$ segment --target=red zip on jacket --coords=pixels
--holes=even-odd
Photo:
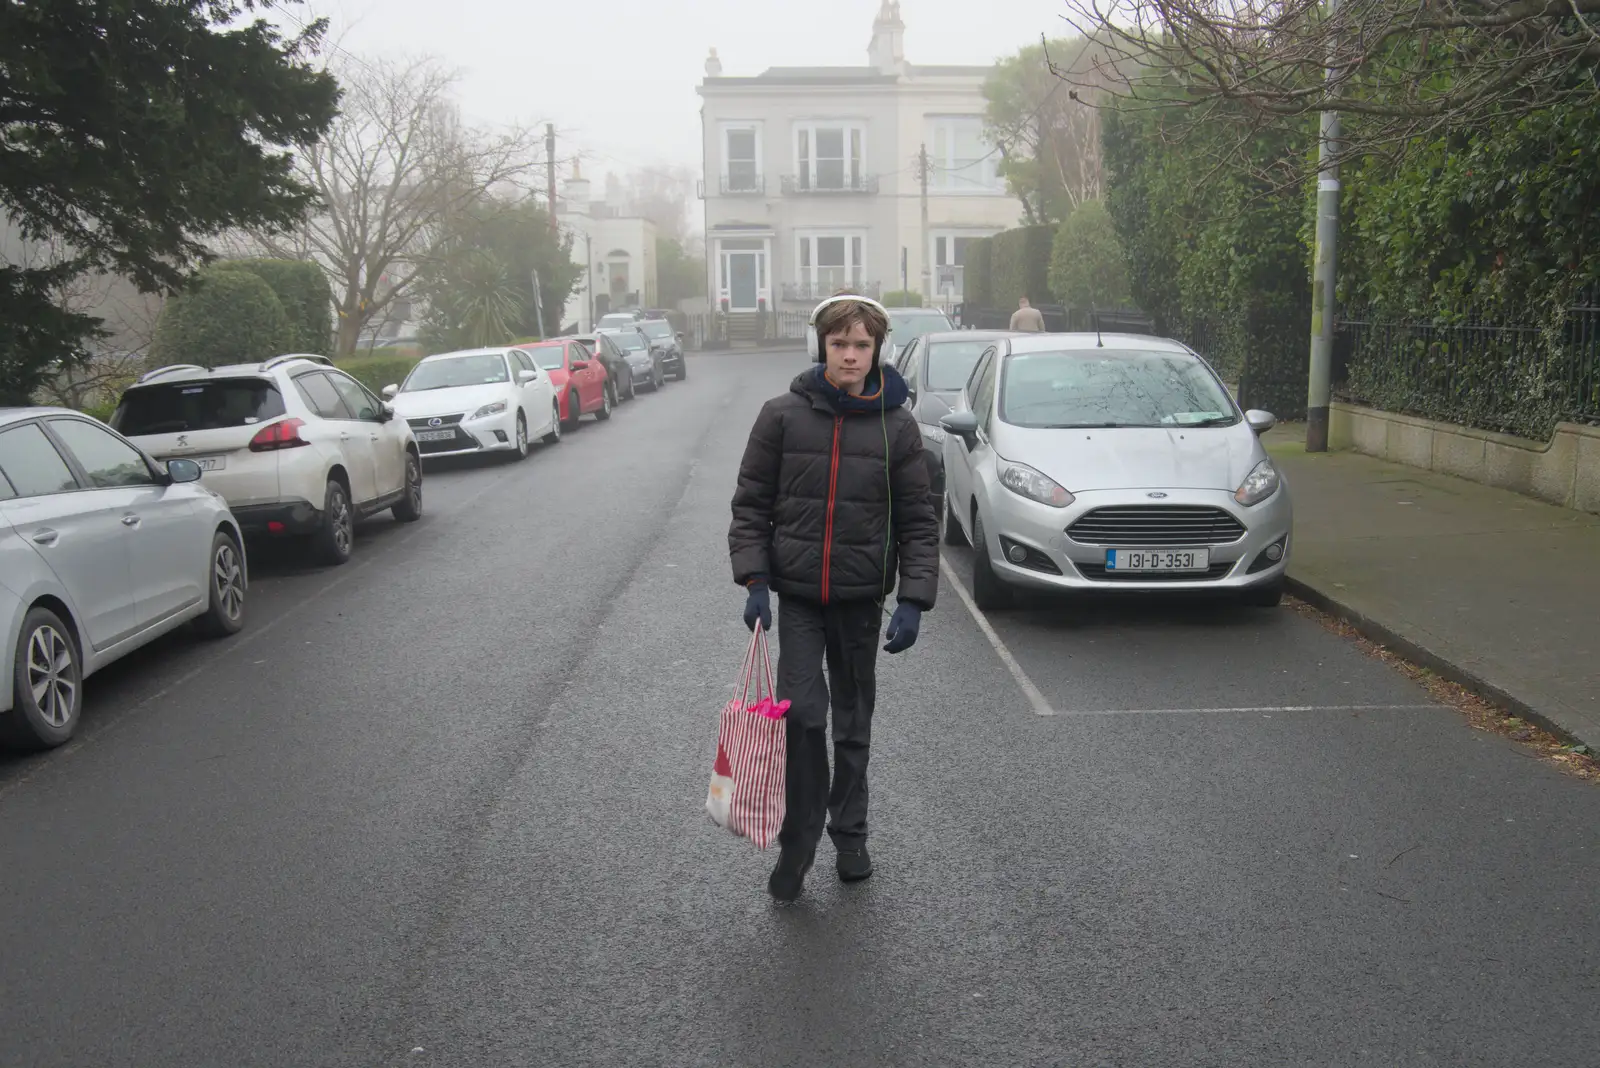
[[[834,516],[840,457],[840,443],[843,415],[836,415],[832,443],[828,494],[826,502],[826,514],[821,583],[821,603],[827,604],[829,600],[831,561],[831,554],[834,526]]]

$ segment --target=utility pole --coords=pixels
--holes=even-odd
[[[1337,156],[1341,132],[1338,111],[1323,110],[1320,117],[1319,159],[1313,280],[1311,336],[1307,404],[1306,452],[1326,452],[1328,447],[1334,325],[1337,308],[1337,248],[1341,189]],[[1333,64],[1336,42],[1330,41],[1324,84],[1333,81],[1339,75]],[[1327,10],[1330,17],[1337,11],[1339,0],[1327,0]]]
[[[930,299],[932,294],[931,245],[929,229],[929,206],[928,202],[929,166],[926,144],[922,143],[919,152],[921,248],[921,291],[925,300]]]
[[[555,133],[553,123],[547,123],[545,137],[547,176],[547,191],[551,233],[559,245],[559,230],[557,218],[555,147]]]

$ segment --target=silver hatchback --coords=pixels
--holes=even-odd
[[[1004,607],[1016,588],[1107,593],[1197,592],[1226,593],[1258,605],[1278,604],[1289,559],[1292,511],[1288,488],[1258,438],[1276,423],[1269,412],[1240,410],[1209,365],[1178,342],[1153,337],[1087,333],[1012,337],[999,340],[981,356],[951,413],[942,419],[946,495],[945,536],[948,543],[970,542],[976,550],[973,597],[981,607]]]

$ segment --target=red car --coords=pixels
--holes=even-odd
[[[560,419],[567,428],[573,428],[584,414],[594,414],[597,420],[609,420],[614,404],[614,391],[603,363],[595,359],[576,341],[556,339],[550,341],[529,343],[517,347],[528,351],[537,364],[549,374],[558,400]]]

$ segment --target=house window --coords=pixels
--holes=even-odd
[[[976,235],[948,233],[933,235],[932,264],[932,281],[934,294],[958,299],[964,293],[964,267],[966,252],[972,241],[978,239]]]
[[[728,126],[723,127],[725,168],[724,172],[725,192],[761,192],[761,172],[760,159],[761,141],[759,127],[752,125]]]
[[[862,280],[864,244],[861,236],[838,234],[806,234],[798,237],[798,278],[808,293],[819,297],[829,295],[840,288],[861,286]]]
[[[863,184],[864,130],[858,125],[843,123],[821,123],[798,126],[796,130],[796,164],[797,184],[802,189],[843,190],[860,188]]]
[[[977,115],[931,118],[928,140],[930,172],[929,187],[944,192],[994,193],[1004,191],[998,173],[998,153],[983,137],[983,119]]]

